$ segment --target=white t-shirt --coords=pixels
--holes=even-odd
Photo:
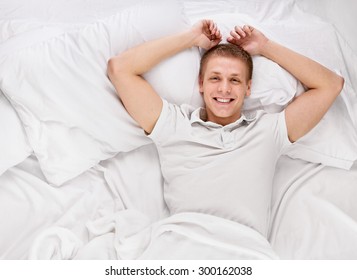
[[[270,216],[271,188],[277,160],[285,148],[291,144],[288,139],[284,112],[277,114],[268,114],[260,110],[253,116],[248,117],[244,115],[234,123],[224,126],[211,122],[205,122],[201,118],[205,112],[204,108],[195,109],[187,105],[176,106],[163,100],[163,109],[153,131],[149,136],[155,143],[159,154],[162,172],[165,182],[164,196],[171,214],[182,212],[196,212],[209,214],[232,220],[252,227],[265,236],[267,235]]]

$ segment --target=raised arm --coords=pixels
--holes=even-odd
[[[277,63],[289,72],[306,86],[309,89],[304,93],[296,98],[287,106],[285,114],[287,128],[290,141],[294,142],[309,132],[312,128],[316,126],[331,106],[336,98],[340,93],[343,87],[344,79],[338,75],[316,62],[281,45],[268,39],[258,30],[250,26],[244,26],[242,27],[236,27],[231,32],[231,37],[228,38],[228,42],[240,45],[253,55],[262,55],[271,60]]]
[[[147,133],[151,133],[162,110],[162,100],[150,85],[141,75],[153,68],[157,64],[163,60],[177,53],[193,46],[197,46],[208,49],[218,44],[221,40],[221,35],[215,24],[210,20],[202,20],[188,30],[181,33],[156,40],[148,42],[128,50],[110,59],[108,63],[108,75],[124,105],[128,112]]]

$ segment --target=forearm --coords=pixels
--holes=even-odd
[[[326,89],[330,91],[332,90],[337,91],[334,89],[340,89],[343,80],[340,76],[318,63],[279,44],[275,42],[268,40],[262,49],[260,54],[277,63],[289,72],[306,86],[310,89]]]
[[[126,51],[111,59],[108,66],[114,71],[124,71],[136,75],[141,75],[153,68],[156,65],[165,59],[191,47],[195,46],[196,34],[190,30],[189,30],[173,35],[147,42]]]

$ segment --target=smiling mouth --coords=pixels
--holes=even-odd
[[[231,98],[215,98],[217,97],[213,98],[214,100],[221,104],[228,104],[233,101],[235,100]]]

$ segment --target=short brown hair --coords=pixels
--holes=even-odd
[[[199,75],[202,79],[203,72],[206,65],[209,59],[214,56],[230,57],[237,58],[244,62],[246,64],[248,72],[248,79],[249,81],[252,77],[253,69],[253,64],[251,55],[241,47],[233,44],[227,43],[225,44],[219,44],[205,52],[202,57],[200,62],[200,66]]]

